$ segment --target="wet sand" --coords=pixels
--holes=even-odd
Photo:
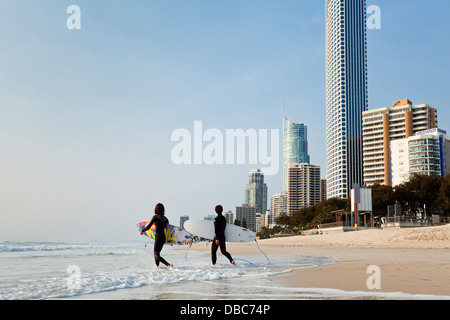
[[[324,256],[336,258],[337,263],[309,269],[295,270],[289,273],[273,276],[272,280],[282,286],[297,288],[322,288],[337,289],[347,291],[397,292],[445,296],[450,296],[450,225],[437,227],[402,229],[375,229],[347,232],[340,232],[311,236],[300,236],[258,240],[260,248],[269,256],[279,254]],[[238,244],[234,243],[227,243],[228,251],[234,255],[261,255],[255,243]],[[376,273],[368,272],[369,266],[378,266],[380,278],[373,280]],[[203,251],[210,250],[204,243],[194,245],[191,249]],[[369,284],[379,284],[381,289],[372,289],[367,286],[368,278]]]

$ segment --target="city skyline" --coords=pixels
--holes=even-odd
[[[0,53],[2,73],[0,79],[0,160],[2,200],[0,206],[0,240],[77,241],[137,239],[135,223],[150,219],[156,202],[164,203],[169,221],[175,225],[185,213],[192,219],[200,219],[214,212],[215,205],[222,204],[226,212],[242,202],[242,180],[255,165],[211,166],[176,166],[171,161],[171,134],[175,129],[191,127],[194,121],[201,120],[207,128],[216,128],[224,132],[228,128],[282,129],[279,121],[282,96],[286,91],[286,105],[291,117],[308,126],[309,153],[312,163],[326,171],[325,96],[325,1],[230,1],[226,3],[140,1],[75,1],[81,9],[81,30],[67,30],[67,4],[46,0],[38,1],[24,0],[0,2],[0,35],[5,49]],[[448,104],[449,44],[439,39],[450,35],[450,24],[446,16],[450,4],[443,0],[423,2],[367,0],[367,5],[379,5],[382,15],[381,30],[368,30],[369,110],[390,106],[392,101],[408,97],[417,104],[426,103],[439,109],[440,128],[449,130],[445,120],[450,118]],[[268,188],[268,197],[282,191],[283,179],[281,169],[278,174],[265,178]]]

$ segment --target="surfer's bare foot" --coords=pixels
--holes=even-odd
[[[171,268],[173,267],[173,264],[169,264],[168,267]]]
[[[234,260],[230,263],[233,265],[235,265],[236,264]]]

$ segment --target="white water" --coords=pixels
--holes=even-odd
[[[169,269],[165,267],[156,268],[153,259],[153,247],[151,243],[145,248],[143,242],[127,244],[78,244],[56,243],[24,243],[0,242],[0,299],[185,299],[339,299],[344,298],[353,299],[366,298],[389,299],[434,299],[443,297],[404,294],[400,293],[350,292],[330,289],[290,288],[277,286],[270,276],[290,272],[295,269],[311,268],[326,264],[335,263],[334,258],[298,255],[283,256],[279,255],[270,257],[270,264],[255,246],[255,256],[249,257],[234,256],[238,266],[230,266],[227,259],[218,253],[218,265],[212,267],[209,254],[189,250],[175,250],[169,246],[165,246],[161,255],[176,267]]]

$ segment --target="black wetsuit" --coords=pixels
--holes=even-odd
[[[160,261],[168,267],[169,263],[159,255],[166,241],[166,236],[164,231],[167,226],[169,222],[165,216],[157,215],[155,214],[152,218],[150,222],[142,231],[144,232],[149,230],[154,223],[156,228],[155,231],[154,256],[156,265],[159,266]]]
[[[231,263],[233,260],[231,256],[226,250],[225,228],[227,223],[225,217],[221,214],[217,214],[217,215],[214,220],[215,234],[211,250],[212,258],[212,264],[215,265],[217,258],[216,253],[219,246],[220,246],[221,253],[226,256],[229,260]],[[219,240],[219,245],[216,244],[216,240]]]

